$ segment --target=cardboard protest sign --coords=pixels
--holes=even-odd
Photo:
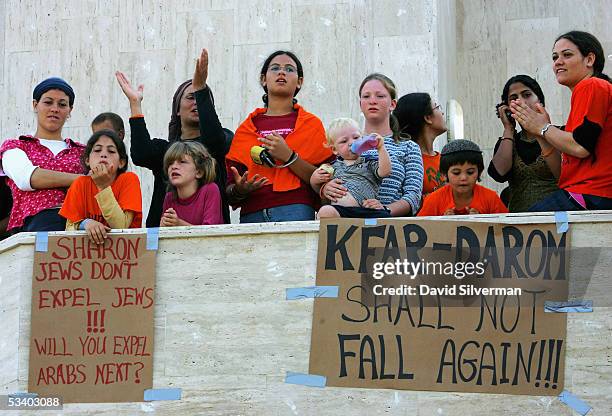
[[[554,224],[514,225],[436,221],[379,220],[375,225],[366,226],[362,220],[321,221],[316,286],[339,286],[338,298],[315,298],[309,373],[326,376],[326,386],[541,395],[558,395],[563,389],[566,340],[566,315],[561,313],[544,313],[544,301],[567,301],[568,287],[569,233],[558,234]]]
[[[110,234],[102,246],[90,241],[87,236],[49,236],[47,246],[35,252],[33,272],[31,325],[28,390],[39,395],[62,396],[65,403],[78,402],[122,402],[143,401],[143,390],[152,388],[155,284],[155,267],[156,251],[147,249],[147,235],[124,234],[118,235]]]

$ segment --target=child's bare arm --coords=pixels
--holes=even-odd
[[[391,173],[391,162],[390,157],[388,153],[384,144],[384,139],[381,135],[377,135],[378,145],[379,161],[378,170],[377,172],[379,177],[383,178],[389,176]]]

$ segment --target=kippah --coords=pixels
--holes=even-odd
[[[72,88],[67,82],[62,79],[58,77],[51,77],[43,81],[36,86],[33,92],[33,100],[39,101],[43,94],[48,91],[52,89],[58,89],[66,93],[69,98],[69,103],[72,108],[74,102],[75,96],[74,92]]]
[[[482,152],[477,144],[469,140],[462,139],[450,140],[441,150],[441,155],[445,155],[460,152],[473,152],[482,153]]]

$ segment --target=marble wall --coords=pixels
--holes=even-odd
[[[164,415],[375,415],[412,416],[416,415],[479,416],[491,415],[570,416],[576,413],[554,397],[345,388],[315,388],[283,383],[287,371],[308,373],[313,300],[285,301],[285,288],[312,286],[315,282],[319,223],[315,222],[296,222],[280,224],[255,224],[165,229],[161,231],[156,263],[156,290],[153,388],[182,388],[182,400],[141,403],[65,404],[63,415],[130,415],[154,413]],[[565,388],[593,407],[589,415],[612,415],[610,392],[612,380],[612,311],[606,298],[612,289],[606,273],[612,265],[612,257],[608,251],[597,259],[597,278],[590,282],[584,298],[594,300],[594,313],[568,313],[565,376]],[[0,395],[27,390],[34,239],[34,233],[21,233],[0,243]],[[570,213],[571,247],[609,247],[612,242],[612,213]],[[516,223],[554,223],[552,214],[504,216],[487,215],[471,216],[466,220]],[[580,260],[570,262],[570,276],[582,279]]]
[[[253,108],[261,105],[262,91],[258,83],[260,66],[270,52],[280,48],[294,50],[305,66],[305,82],[298,98],[305,107],[321,117],[326,124],[339,115],[360,118],[357,89],[364,76],[373,71],[381,71],[395,79],[400,93],[420,89],[437,93],[437,60],[436,1],[362,0],[352,1],[298,0],[290,1],[270,0],[226,1],[168,0],[58,0],[42,1],[5,0],[0,5],[0,64],[3,75],[0,85],[6,97],[0,128],[2,138],[33,132],[36,123],[31,108],[31,91],[38,82],[51,75],[60,75],[72,84],[76,92],[74,111],[65,128],[65,134],[83,141],[88,138],[90,120],[102,111],[113,111],[123,116],[126,123],[130,113],[128,104],[114,78],[115,70],[122,70],[133,83],[141,83],[145,85],[143,107],[150,133],[156,137],[166,137],[172,96],[177,85],[192,75],[195,60],[203,46],[210,51],[209,84],[214,92],[217,111],[224,126],[234,130]],[[148,206],[153,178],[146,169],[134,168],[142,179],[144,200]]]

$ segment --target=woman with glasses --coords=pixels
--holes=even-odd
[[[310,178],[316,167],[331,158],[331,150],[325,147],[325,131],[320,119],[305,110],[294,98],[301,89],[303,81],[303,67],[297,56],[291,52],[279,50],[267,57],[260,71],[260,83],[265,93],[263,97],[264,107],[255,109],[238,128],[226,158],[228,174],[227,197],[234,208],[240,208],[240,223],[297,221],[314,220],[319,198],[310,187]]]
[[[434,150],[433,145],[436,138],[447,131],[444,113],[440,105],[434,102],[428,93],[417,92],[404,95],[399,99],[393,114],[398,121],[400,132],[418,144],[421,152],[424,170],[423,183],[423,197],[444,185],[445,180],[440,171],[440,153]]]
[[[419,147],[416,143],[401,137],[397,120],[393,115],[393,111],[396,107],[397,90],[392,80],[380,73],[374,73],[367,76],[362,82],[359,89],[360,107],[365,119],[364,134],[378,133],[385,138],[385,147],[390,155],[392,167],[391,175],[383,179],[378,194],[378,199],[363,200],[363,208],[384,209],[390,211],[391,216],[414,216],[419,208],[422,194],[423,182],[423,164]],[[343,197],[348,192],[339,179],[334,179],[323,186],[320,193],[327,199],[333,202]],[[377,151],[369,151],[362,154],[367,158],[377,158]]]

